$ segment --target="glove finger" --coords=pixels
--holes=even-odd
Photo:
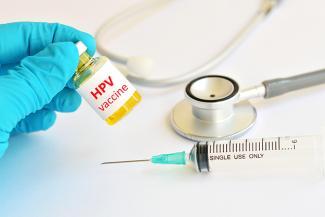
[[[10,134],[2,131],[0,131],[0,159],[3,156],[5,152],[8,147],[8,140],[10,135],[8,135]]]
[[[69,88],[65,88],[57,94],[51,101],[50,103],[45,106],[45,108],[52,110],[55,110],[61,112],[72,112],[77,110],[81,103],[81,98],[79,94],[74,90]]]
[[[56,119],[56,115],[54,111],[49,110],[45,109],[43,109],[29,115],[18,123],[11,133],[11,134],[24,133],[28,133],[36,131],[45,130],[49,129],[54,124]]]
[[[27,56],[31,56],[37,53],[42,50],[50,44],[57,42],[73,42],[82,41],[88,48],[87,52],[92,56],[95,52],[96,46],[95,39],[89,34],[78,30],[72,27],[67,26],[62,24],[54,23],[21,22],[13,23],[4,24],[0,25],[0,54],[1,58],[0,60],[0,64],[17,63],[23,58]]]
[[[15,63],[14,64],[10,64],[0,65],[0,75],[2,75],[7,74],[8,70],[13,68],[19,64]]]
[[[61,42],[52,44],[34,56],[26,57],[21,61],[20,65],[11,70],[5,75],[0,76],[0,102],[1,114],[0,116],[1,130],[10,132],[19,121],[31,113],[35,112],[50,102],[53,97],[64,88],[67,82],[73,75],[77,66],[79,59],[77,48],[72,42]]]

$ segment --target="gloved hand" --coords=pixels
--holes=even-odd
[[[95,51],[95,40],[88,34],[67,26],[60,24],[38,23],[11,23],[0,25],[0,158],[3,154],[8,146],[8,140],[11,134],[18,133],[26,133],[41,130],[46,130],[54,124],[56,117],[55,111],[64,112],[71,112],[76,110],[79,106],[81,102],[81,98],[77,92],[67,86],[68,81],[72,78],[79,61],[79,57],[77,49],[73,42],[82,41],[87,45],[89,54],[93,55]]]

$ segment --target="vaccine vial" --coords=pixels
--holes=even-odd
[[[99,115],[110,125],[114,124],[131,111],[134,106],[138,104],[141,99],[141,97],[139,93],[125,77],[111,62],[107,57],[101,56],[93,58],[86,52],[87,48],[80,40],[76,44],[80,58],[76,72],[73,78],[74,85],[79,93],[97,113]]]

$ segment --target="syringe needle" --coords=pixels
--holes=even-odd
[[[104,162],[100,164],[112,164],[127,163],[142,162],[152,161],[150,160],[152,159],[141,159],[139,160],[132,160],[122,161],[118,161]]]
[[[100,163],[103,165],[104,164],[112,164],[127,163],[144,162],[148,162],[148,161],[155,164],[168,164],[185,165],[186,163],[186,154],[184,150],[183,152],[179,152],[168,154],[162,154],[153,156],[149,159],[140,159],[132,160],[118,161],[114,161]]]

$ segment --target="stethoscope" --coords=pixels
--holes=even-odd
[[[325,70],[321,70],[285,78],[281,78],[264,81],[262,84],[240,91],[238,83],[229,77],[217,75],[208,75],[197,78],[188,83],[185,89],[185,93],[186,99],[176,104],[171,114],[171,123],[176,132],[186,138],[197,141],[219,140],[222,139],[239,137],[252,127],[256,121],[257,113],[255,107],[247,100],[259,97],[269,98],[281,95],[292,91],[317,85],[325,83]]]
[[[151,79],[148,77],[152,68],[153,62],[150,58],[137,56],[133,57],[127,57],[106,49],[105,44],[105,33],[113,31],[115,26],[124,27],[128,27],[135,24],[134,20],[138,21],[164,7],[174,0],[150,0],[136,5],[107,20],[101,27],[96,35],[97,43],[97,47],[100,53],[109,57],[110,60],[126,68],[128,79],[137,84],[153,87],[163,87],[178,84],[192,79],[185,88],[185,93],[186,99],[178,103],[174,108],[171,114],[171,122],[173,127],[177,133],[191,140],[202,141],[238,137],[244,133],[254,125],[257,115],[256,110],[248,100],[254,98],[259,97],[270,98],[276,96],[295,90],[320,84],[325,82],[325,70],[308,73],[296,76],[265,81],[260,85],[241,91],[237,82],[229,77],[216,75],[208,75],[197,78],[196,77],[212,69],[230,55],[234,49],[238,47],[253,29],[266,18],[267,15],[279,4],[281,0],[262,0],[259,9],[246,24],[226,45],[221,51],[196,68],[188,72],[178,76],[161,79]]]
[[[150,0],[135,5],[108,19],[99,29],[96,34],[97,48],[100,53],[108,57],[110,60],[126,69],[127,78],[134,83],[141,85],[153,87],[161,87],[174,85],[186,82],[212,69],[230,55],[247,37],[255,27],[262,22],[273,9],[278,5],[281,0],[261,0],[261,4],[256,12],[241,29],[218,53],[214,55],[199,66],[187,72],[180,75],[161,79],[150,79],[150,73],[152,70],[154,61],[150,57],[136,56],[124,56],[106,48],[107,40],[115,37],[121,33],[120,29],[127,29],[143,19],[161,9],[174,0]]]

